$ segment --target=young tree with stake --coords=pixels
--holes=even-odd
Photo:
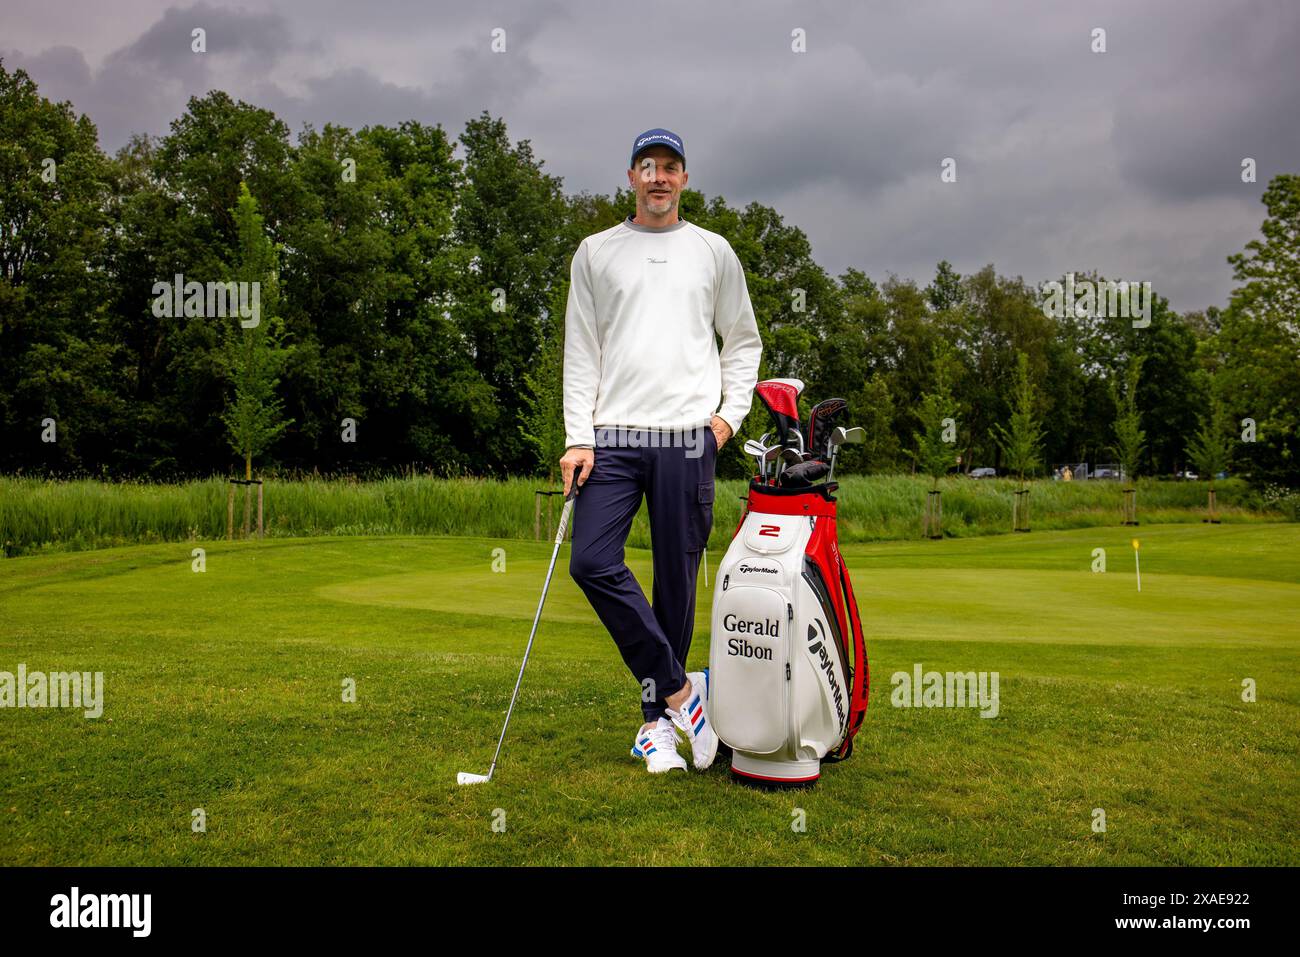
[[[1121,396],[1112,379],[1111,387],[1117,410],[1117,415],[1114,426],[1115,438],[1114,451],[1118,459],[1123,479],[1130,483],[1130,488],[1125,489],[1124,524],[1136,524],[1136,490],[1134,485],[1139,464],[1145,448],[1146,433],[1141,426],[1141,416],[1136,403],[1136,394],[1144,357],[1134,355],[1124,375],[1124,388]]]
[[[1186,452],[1200,475],[1209,478],[1208,500],[1209,522],[1217,522],[1215,484],[1216,476],[1227,467],[1229,454],[1229,422],[1225,405],[1216,392],[1212,398],[1209,414],[1202,418],[1201,426],[1188,445]]]
[[[1026,475],[1036,472],[1041,467],[1041,447],[1044,433],[1035,412],[1036,392],[1030,375],[1028,355],[1018,351],[1014,390],[1014,403],[1008,429],[999,424],[990,429],[990,435],[1003,453],[1006,468],[1018,478],[1019,487],[1014,500],[1019,503],[1013,511],[1013,528],[1028,530],[1028,522],[1023,503],[1027,494]]]
[[[256,201],[243,183],[234,213],[239,247],[239,261],[234,271],[234,281],[260,284],[259,311],[256,323],[248,327],[234,320],[227,327],[218,363],[233,392],[221,417],[231,449],[243,458],[245,467],[244,482],[252,482],[252,462],[294,421],[282,417],[282,404],[275,391],[282,370],[293,348],[282,346],[282,320],[278,314],[278,250],[266,235]],[[249,526],[249,485],[246,485],[244,528]]]
[[[924,522],[924,535],[937,538],[941,536],[941,511],[939,482],[955,464],[956,432],[956,405],[951,392],[950,382],[955,361],[950,348],[938,347],[936,351],[933,368],[933,388],[921,396],[919,416],[924,431],[912,433],[916,448],[912,454],[918,470],[932,478],[932,488],[928,494]]]

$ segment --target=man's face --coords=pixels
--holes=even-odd
[[[665,215],[677,207],[681,191],[687,183],[688,176],[679,157],[668,146],[656,145],[645,150],[637,158],[635,167],[628,171],[629,183],[636,192],[639,207],[652,215]]]

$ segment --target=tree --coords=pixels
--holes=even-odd
[[[1209,414],[1202,418],[1200,428],[1187,445],[1187,454],[1201,476],[1208,478],[1210,491],[1213,492],[1216,475],[1227,468],[1230,451],[1229,438],[1229,424],[1225,405],[1218,395],[1212,393]]]
[[[966,297],[961,277],[947,260],[943,260],[937,266],[935,278],[926,290],[926,297],[932,309],[938,314],[961,305]]]
[[[120,345],[114,316],[108,311],[109,277],[105,267],[105,209],[112,183],[107,161],[98,148],[96,128],[87,116],[77,116],[68,102],[56,104],[40,96],[35,84],[23,70],[7,71],[0,60],[0,436],[0,467],[61,471],[83,469],[98,464],[118,440],[127,413],[111,369]],[[55,442],[43,442],[46,418],[53,420]]]
[[[721,196],[709,200],[694,190],[685,190],[682,199],[682,218],[726,237],[745,271],[748,290],[764,345],[759,377],[797,376],[819,395],[847,395],[843,385],[820,385],[819,376],[839,377],[853,373],[854,357],[838,352],[836,338],[841,335],[844,312],[836,283],[813,258],[810,241],[802,229],[786,223],[775,209],[752,201],[743,211],[731,208]],[[746,474],[739,442],[724,447],[719,474],[729,449],[735,474]]]
[[[1022,352],[1018,354],[1014,391],[1014,404],[1010,419],[1010,429],[997,424],[989,431],[1003,453],[1003,459],[1007,469],[1016,474],[1023,490],[1026,474],[1031,474],[1040,468],[1043,432],[1035,410],[1037,395],[1030,377],[1028,356]]]
[[[1275,176],[1261,197],[1269,212],[1261,228],[1263,238],[1249,242],[1244,252],[1229,257],[1238,285],[1222,318],[1214,349],[1222,357],[1221,394],[1226,398],[1230,420],[1242,425],[1244,440],[1239,449],[1238,462],[1254,480],[1300,485],[1300,331],[1297,318],[1300,314],[1300,174]]]
[[[1146,434],[1141,425],[1141,417],[1137,403],[1137,390],[1143,362],[1141,357],[1135,357],[1130,363],[1125,373],[1123,390],[1116,389],[1112,380],[1115,402],[1118,413],[1114,423],[1115,444],[1113,448],[1119,462],[1123,477],[1130,482],[1134,480],[1140,467],[1142,453],[1145,446]]]
[[[563,320],[568,291],[566,283],[557,287],[543,331],[540,353],[535,370],[523,374],[528,391],[521,430],[524,438],[536,453],[538,466],[550,484],[556,483],[558,462],[566,450],[566,439],[563,412]]]
[[[1272,179],[1261,198],[1269,213],[1261,227],[1263,238],[1248,242],[1244,251],[1227,257],[1234,270],[1234,279],[1243,284],[1232,294],[1230,309],[1257,319],[1281,325],[1294,337],[1300,334],[1300,174],[1282,174]]]
[[[888,471],[896,466],[900,455],[899,443],[891,428],[895,414],[895,403],[889,387],[888,379],[882,374],[876,374],[869,378],[850,404],[850,410],[856,410],[853,417],[866,431],[866,441],[860,446],[847,445],[842,447],[839,455],[846,455],[847,465],[852,465],[855,461],[875,472]]]
[[[453,438],[465,463],[476,471],[494,473],[520,471],[531,465],[532,453],[521,432],[528,391],[523,376],[536,360],[541,342],[540,324],[556,285],[563,281],[566,258],[564,218],[568,209],[559,178],[542,172],[543,161],[535,158],[528,139],[511,144],[505,123],[484,113],[468,122],[458,141],[465,148],[464,179],[453,214],[454,236],[471,257],[455,286],[450,312],[475,378],[467,384],[472,403],[467,414],[449,423],[461,426]]]
[[[942,511],[939,481],[955,463],[957,407],[949,385],[953,371],[959,362],[951,348],[940,339],[936,344],[932,366],[933,376],[930,390],[923,394],[920,401],[919,415],[923,431],[912,434],[916,447],[913,454],[918,469],[933,478],[932,488],[926,497],[923,521],[923,536],[938,539],[942,536]]]
[[[233,274],[235,282],[260,284],[260,321],[246,329],[240,322],[228,320],[223,354],[219,361],[233,389],[233,396],[220,418],[228,430],[228,441],[232,449],[245,460],[245,480],[252,480],[252,460],[267,449],[292,421],[283,418],[281,402],[275,392],[279,375],[292,347],[281,346],[282,321],[279,316],[279,307],[277,250],[263,231],[263,220],[257,210],[257,204],[245,184],[241,184],[239,200],[233,214],[239,245],[239,263]]]
[[[941,346],[936,349],[931,390],[921,395],[919,415],[923,431],[913,433],[915,448],[912,454],[918,470],[933,479],[933,489],[937,490],[939,481],[955,464],[955,448],[957,408],[949,385],[956,360],[949,348]]]
[[[963,450],[963,462],[969,465],[991,464],[998,450],[989,433],[996,422],[1005,421],[1008,396],[1012,390],[1019,352],[1027,355],[1033,380],[1041,379],[1046,367],[1046,354],[1052,331],[1052,322],[1037,305],[1034,291],[1019,278],[1000,277],[990,265],[963,279],[960,304],[935,314],[934,321],[942,336],[951,341],[961,362],[962,376],[953,383],[954,395],[965,411],[965,437],[968,443]]]
[[[185,112],[170,124],[170,130],[159,146],[159,163],[170,191],[181,200],[181,210],[197,242],[214,247],[221,255],[233,251],[239,241],[233,216],[245,182],[259,198],[259,209],[273,238],[280,238],[281,223],[289,216],[293,184],[289,127],[270,111],[234,99],[224,92],[214,89],[202,97],[190,97]]]
[[[894,433],[904,440],[915,434],[917,428],[925,428],[917,402],[933,381],[935,355],[939,345],[939,333],[931,319],[923,293],[914,282],[890,276],[880,287],[878,299],[864,304],[864,319],[870,323],[868,331],[869,370],[886,374],[897,413],[894,425]]]

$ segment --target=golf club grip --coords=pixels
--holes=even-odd
[[[566,498],[566,502],[570,501],[577,495],[579,479],[584,467],[580,464],[575,467],[572,477],[572,486]]]
[[[554,544],[557,548],[561,544],[564,538],[571,515],[578,490],[578,481],[582,471],[582,466],[580,465],[575,468],[572,478],[572,487],[566,498],[560,519]]]

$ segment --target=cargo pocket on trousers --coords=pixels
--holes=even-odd
[[[699,551],[706,548],[713,522],[714,482],[710,481],[697,484],[688,504],[688,520],[687,551]]]

